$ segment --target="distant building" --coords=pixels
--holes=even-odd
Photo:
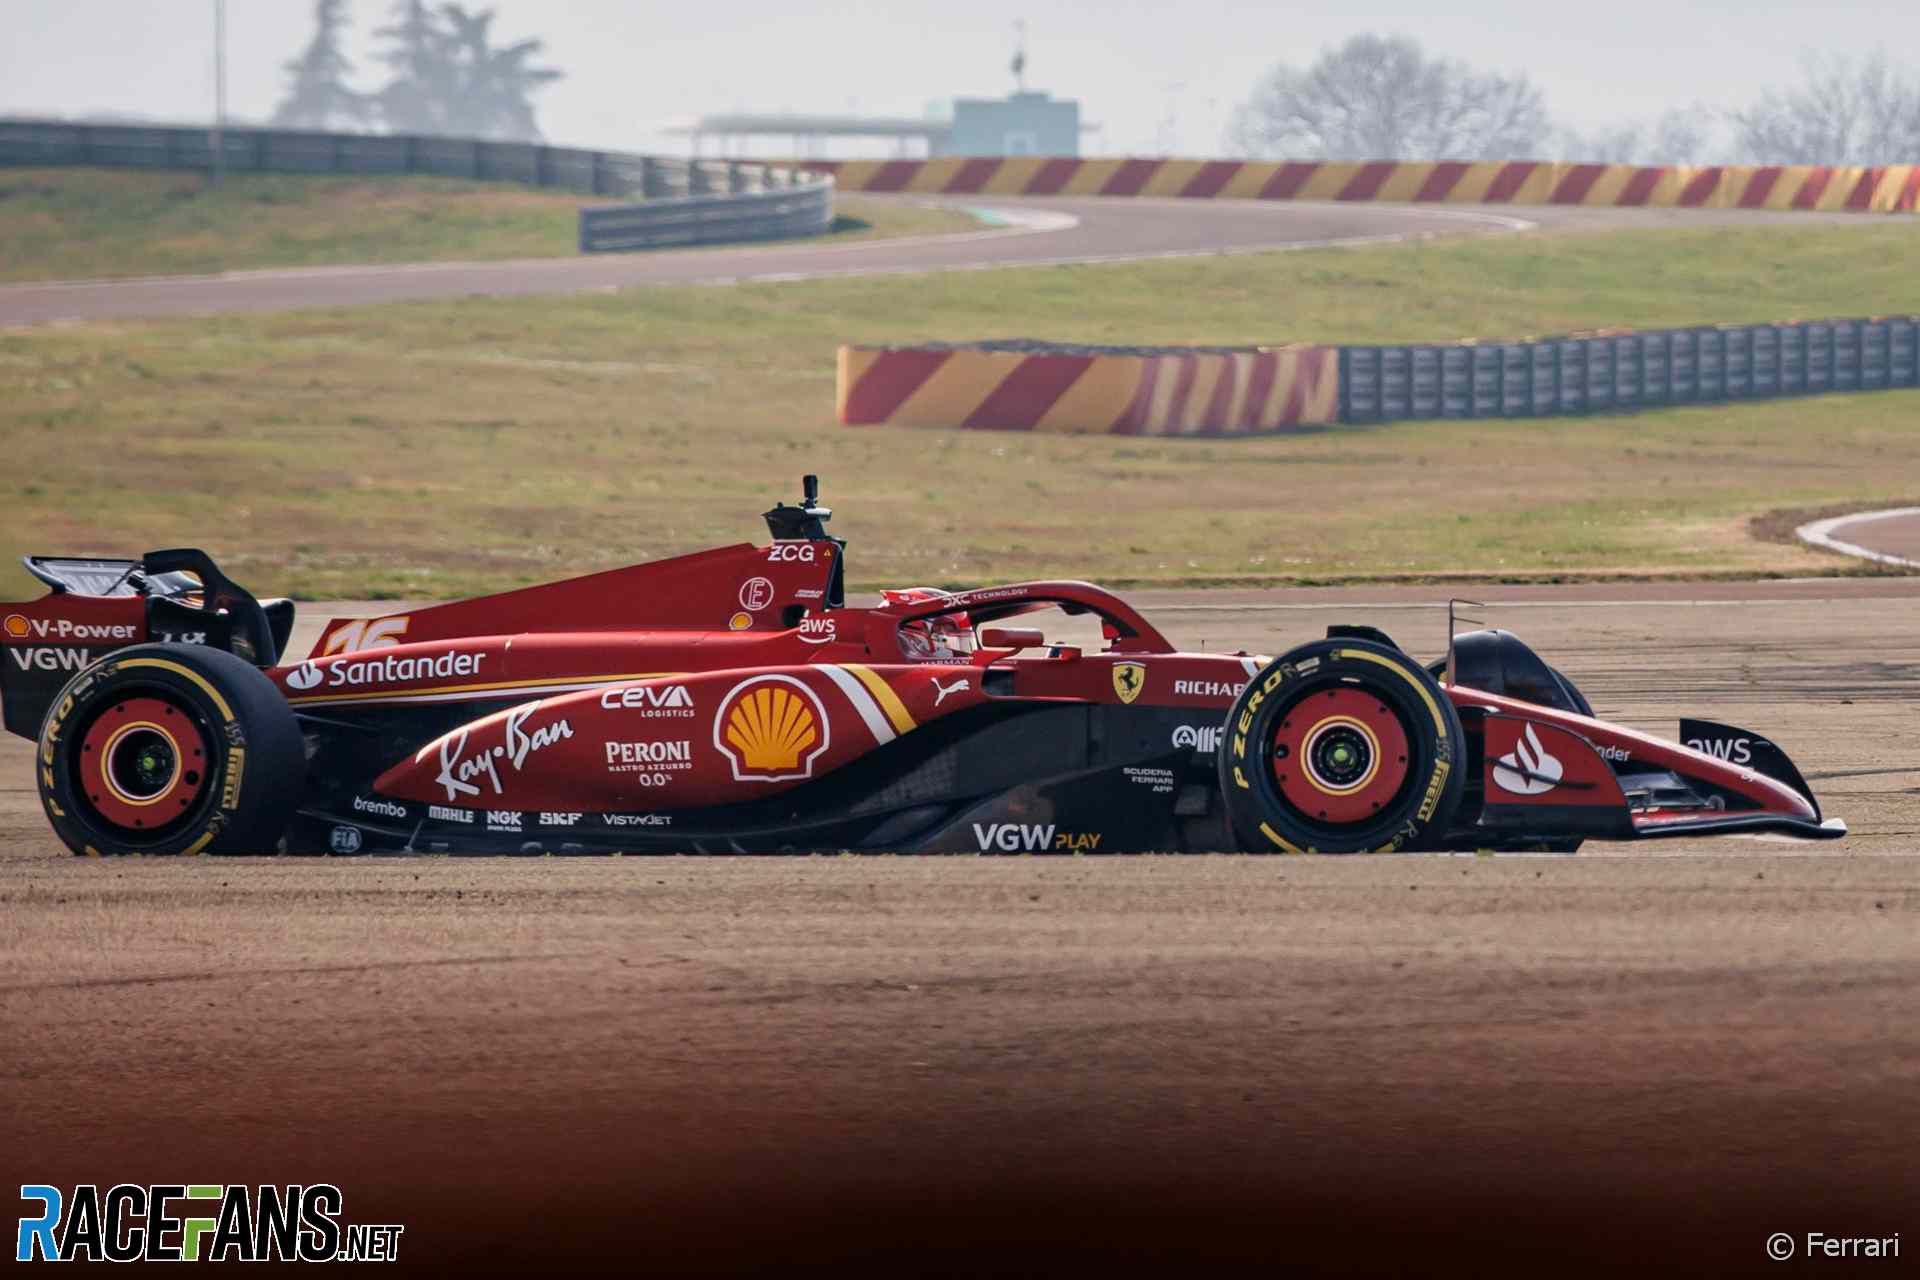
[[[1082,129],[1078,101],[1052,98],[1044,92],[1022,90],[1004,99],[956,98],[950,130],[944,139],[934,140],[932,153],[973,156],[1042,155],[1049,156],[1077,156]]]
[[[711,149],[719,154],[786,154],[798,158],[824,158],[829,139],[857,140],[870,146],[890,144],[896,155],[907,155],[923,148],[922,154],[980,156],[1028,155],[1077,156],[1081,134],[1098,130],[1098,126],[1081,123],[1079,102],[1023,89],[1004,99],[962,98],[954,101],[951,116],[916,118],[747,113],[721,113],[672,122],[664,132],[690,137],[695,155]]]

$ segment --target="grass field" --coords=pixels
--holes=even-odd
[[[1534,580],[1569,573],[1701,575],[1830,571],[1849,562],[1748,535],[1749,518],[1775,509],[1908,502],[1920,495],[1920,392],[1833,397],[1567,420],[1336,428],[1252,441],[1175,441],[837,428],[831,418],[836,343],[1020,336],[1135,342],[1377,341],[1542,334],[1586,327],[1799,318],[1912,310],[1920,293],[1920,224],[1902,223],[1512,238],[1210,259],[389,307],[0,333],[0,427],[10,463],[0,482],[0,550],[95,552],[200,543],[262,593],[455,595],[763,535],[755,514],[817,470],[852,548],[854,585],[1076,575],[1130,582],[1327,581],[1451,573]],[[11,569],[0,596],[28,589]]]
[[[0,169],[0,282],[208,272],[256,268],[559,256],[578,252],[577,211],[584,197],[514,185],[412,177],[361,178],[239,174],[214,187],[199,173],[64,169]],[[917,234],[971,228],[973,219],[955,211],[843,197],[834,238]]]

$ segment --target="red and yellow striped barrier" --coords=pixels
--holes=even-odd
[[[1245,435],[1336,421],[1339,407],[1339,349],[1327,346],[1296,346],[1225,351],[1146,352],[1069,350],[1032,352],[975,348],[883,348],[842,346],[838,358],[838,416],[843,424],[1137,435]]]
[[[1873,167],[1779,166],[1648,166],[1535,162],[1272,162],[1213,160],[954,156],[920,160],[801,162],[802,167],[833,172],[841,192],[1063,196],[1121,196],[1346,201],[1881,212],[1914,212],[1920,201],[1920,165]]]

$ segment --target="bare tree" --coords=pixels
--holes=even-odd
[[[1413,39],[1402,36],[1359,35],[1323,53],[1305,70],[1279,65],[1262,77],[1250,99],[1234,111],[1228,142],[1246,155],[1347,160],[1523,158],[1538,153],[1550,135],[1542,92],[1525,77],[1477,71],[1456,60],[1429,57]]]
[[[1862,59],[1808,57],[1800,85],[1767,90],[1748,108],[1729,115],[1741,158],[1760,163],[1829,165],[1911,163],[1920,155],[1920,83],[1880,52]]]
[[[346,80],[353,67],[340,48],[346,24],[345,0],[315,0],[315,35],[301,56],[285,65],[292,82],[271,119],[277,125],[294,128],[325,129],[350,126],[366,121],[370,105],[364,97],[347,86]]]
[[[1592,163],[1622,163],[1652,165],[1687,165],[1699,163],[1710,143],[1716,114],[1709,108],[1696,104],[1667,110],[1651,122],[1632,121],[1585,133],[1570,129],[1559,130],[1552,147],[1557,156],[1568,161]]]

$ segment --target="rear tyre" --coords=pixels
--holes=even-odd
[[[1219,756],[1220,783],[1226,808],[1244,848],[1271,851],[1327,853],[1380,852],[1436,846],[1449,828],[1463,789],[1463,734],[1457,713],[1435,680],[1403,652],[1368,641],[1343,638],[1307,644],[1279,658],[1250,682],[1230,712]]]
[[[260,670],[229,653],[197,645],[145,645],[119,650],[81,673],[62,691],[42,726],[35,763],[39,794],[57,835],[76,853],[95,856],[129,854],[275,853],[305,790],[304,738],[282,694]]]

